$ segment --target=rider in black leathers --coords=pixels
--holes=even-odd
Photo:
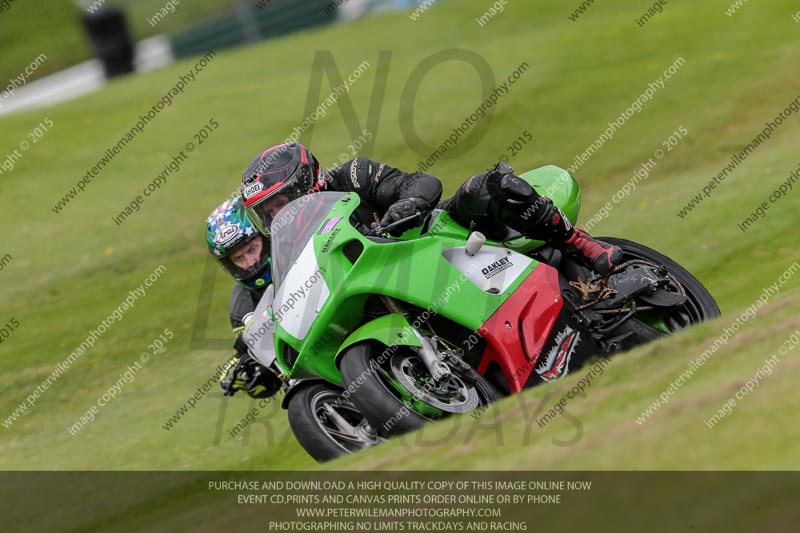
[[[404,227],[396,228],[398,232],[422,223],[424,218],[436,207],[446,210],[459,224],[479,230],[491,238],[502,237],[510,227],[529,238],[545,241],[571,255],[600,274],[606,275],[621,259],[622,249],[592,238],[584,231],[572,226],[568,219],[550,199],[541,195],[525,181],[514,175],[507,163],[500,163],[491,171],[477,174],[468,179],[451,198],[439,203],[442,193],[442,183],[432,175],[420,172],[406,173],[394,167],[365,158],[356,158],[322,174],[317,160],[302,144],[290,143],[269,148],[255,157],[244,171],[242,189],[246,207],[252,221],[264,235],[268,235],[272,218],[284,205],[304,195],[326,190],[356,192],[363,201],[358,213],[359,220],[368,226],[378,223],[382,226],[421,213],[421,217],[406,223]]]

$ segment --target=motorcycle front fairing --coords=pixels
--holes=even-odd
[[[444,214],[441,223],[427,233],[409,240],[370,239],[358,232],[349,219],[361,200],[354,194],[324,192],[311,195],[298,210],[296,202],[284,207],[296,213],[279,228],[275,227],[281,217],[280,212],[273,225],[273,259],[277,288],[271,310],[275,325],[275,356],[289,378],[320,377],[341,387],[342,382],[337,365],[337,357],[345,340],[350,344],[357,339],[349,336],[363,323],[365,302],[372,296],[386,296],[450,321],[469,331],[479,331],[486,336],[489,346],[479,371],[484,370],[494,356],[514,392],[520,390],[532,375],[542,353],[549,354],[557,332],[553,328],[567,319],[568,311],[562,309],[558,283],[542,284],[542,279],[551,275],[558,279],[555,269],[513,250],[489,244],[472,257],[465,254],[464,239],[455,237],[458,226]],[[550,375],[567,373],[560,361],[572,358],[570,349],[588,345],[580,335],[569,337],[568,331],[565,338],[574,344],[564,345],[565,355],[554,359]],[[523,314],[507,319],[508,310],[514,308]],[[374,338],[388,333],[366,328]]]
[[[272,305],[274,298],[274,285],[269,285],[255,309],[253,313],[253,319],[245,324],[245,328],[242,333],[242,337],[249,349],[251,356],[257,361],[266,367],[272,365],[276,360],[274,346],[274,322],[268,310]]]

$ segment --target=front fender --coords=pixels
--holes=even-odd
[[[346,349],[357,343],[369,340],[373,340],[388,346],[400,345],[421,347],[422,345],[417,337],[412,331],[412,327],[402,314],[396,313],[383,316],[362,325],[347,337],[340,347],[336,355],[336,366],[338,367],[341,357]]]
[[[329,385],[333,385],[331,383],[321,378],[309,378],[311,379],[290,380],[290,384],[286,387],[282,401],[281,406],[284,409],[288,409],[288,406],[291,399],[300,389],[315,383],[321,383]]]

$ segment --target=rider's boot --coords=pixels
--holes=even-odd
[[[622,258],[622,249],[593,238],[586,232],[573,226],[561,210],[553,204],[551,199],[538,194],[532,186],[511,172],[510,166],[501,162],[487,175],[487,185],[493,201],[492,205],[496,218],[531,239],[542,240],[561,250],[603,276],[607,275]]]

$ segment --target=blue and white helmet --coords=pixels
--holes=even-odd
[[[231,276],[239,283],[251,290],[262,290],[272,281],[270,257],[270,242],[256,230],[246,213],[241,196],[236,194],[215,209],[209,216],[207,220],[207,244],[212,255]],[[250,245],[250,252],[258,252],[258,261],[244,269],[234,264],[231,256],[246,249]]]

